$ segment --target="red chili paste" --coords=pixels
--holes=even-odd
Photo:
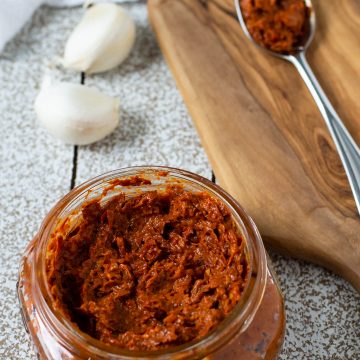
[[[304,40],[307,36],[309,14],[309,10],[303,0],[241,0],[241,9],[245,23],[249,32],[255,41],[262,46],[276,52],[283,53],[292,53],[300,46],[304,44]]]
[[[245,241],[236,229],[229,210],[222,202],[205,192],[197,193],[185,191],[183,187],[173,185],[162,191],[147,191],[129,198],[122,193],[103,204],[95,200],[83,206],[80,219],[67,235],[59,230],[50,242],[47,259],[48,280],[54,300],[54,306],[80,329],[95,338],[112,345],[133,350],[157,350],[199,339],[207,334],[230,313],[239,300],[248,281],[249,267],[245,250]]]

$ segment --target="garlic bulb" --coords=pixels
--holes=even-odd
[[[119,120],[119,99],[116,99],[102,93],[96,89],[85,86],[84,85],[61,82],[52,85],[44,86],[38,95],[35,102],[35,109],[39,121],[51,134],[67,143],[81,145],[88,144],[99,140],[103,138],[114,130],[118,124]]]
[[[121,6],[111,3],[101,3],[94,5],[87,9],[83,18],[71,34],[66,44],[63,63],[65,67],[88,73],[96,73],[108,70],[122,63],[128,56],[135,42],[135,25],[133,20]]]

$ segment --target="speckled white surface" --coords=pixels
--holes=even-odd
[[[128,8],[137,22],[137,40],[130,58],[119,68],[103,74],[88,76],[85,81],[87,85],[94,86],[114,96],[118,96],[121,101],[121,116],[120,125],[116,131],[101,142],[79,149],[79,161],[77,181],[81,182],[99,172],[104,172],[110,169],[132,165],[154,164],[178,167],[193,171],[207,177],[211,177],[211,169],[178,90],[166,65],[148,23],[145,6],[134,5]]]
[[[36,124],[32,105],[45,70],[43,64],[61,53],[66,38],[82,13],[81,9],[58,9],[40,8],[26,27],[6,48],[0,59],[0,104],[1,124],[0,141],[1,171],[0,184],[1,210],[0,225],[2,244],[0,256],[0,359],[30,359],[34,357],[31,348],[31,344],[22,326],[15,293],[18,265],[22,251],[37,229],[43,217],[56,200],[69,190],[73,158],[73,148],[53,139]],[[119,68],[107,73],[86,78],[86,83],[121,98],[122,107],[121,125],[114,133],[97,144],[79,148],[76,184],[103,172],[125,166],[143,164],[158,164],[182,167],[210,177],[211,169],[171,75],[161,55],[147,20],[145,6],[138,4],[127,6],[137,23],[138,35],[135,49],[127,61]],[[328,359],[355,360],[360,359],[360,297],[350,285],[340,278],[319,267],[270,253],[286,299],[287,317],[287,332],[281,359]],[[50,70],[57,77],[78,82],[80,75],[57,68]]]

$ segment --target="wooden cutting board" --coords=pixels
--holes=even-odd
[[[215,172],[218,182],[241,203],[254,219],[266,243],[283,253],[312,261],[325,266],[344,276],[360,291],[360,222],[344,170],[322,118],[311,96],[294,67],[285,61],[270,56],[255,47],[243,34],[237,19],[232,0],[148,0],[148,6],[150,19],[162,49],[184,98]],[[358,0],[313,0],[318,24],[314,41],[308,52],[308,59],[330,99],[358,144],[360,143],[360,4]]]

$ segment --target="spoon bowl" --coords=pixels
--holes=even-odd
[[[235,0],[235,6],[239,21],[243,31],[250,41],[254,43],[257,47],[270,54],[274,56],[288,60],[290,56],[301,52],[305,52],[308,48],[312,41],[313,40],[316,28],[316,17],[314,9],[311,0],[304,0],[305,4],[309,11],[309,15],[307,23],[307,35],[302,45],[296,47],[294,53],[290,54],[283,53],[274,51],[267,48],[257,43],[257,42],[252,36],[248,30],[245,20],[242,13],[240,2],[242,0]]]
[[[240,24],[246,36],[257,46],[269,54],[288,61],[292,63],[296,68],[306,84],[316,103],[322,115],[334,142],[347,176],[354,198],[358,214],[360,215],[360,151],[358,146],[348,131],[323,90],[306,59],[306,52],[314,36],[316,27],[316,18],[313,6],[311,0],[303,0],[308,10],[308,14],[306,34],[301,45],[296,47],[289,53],[276,52],[261,45],[253,38],[247,27],[246,22],[243,16],[240,1],[242,0],[235,0],[235,5]]]

